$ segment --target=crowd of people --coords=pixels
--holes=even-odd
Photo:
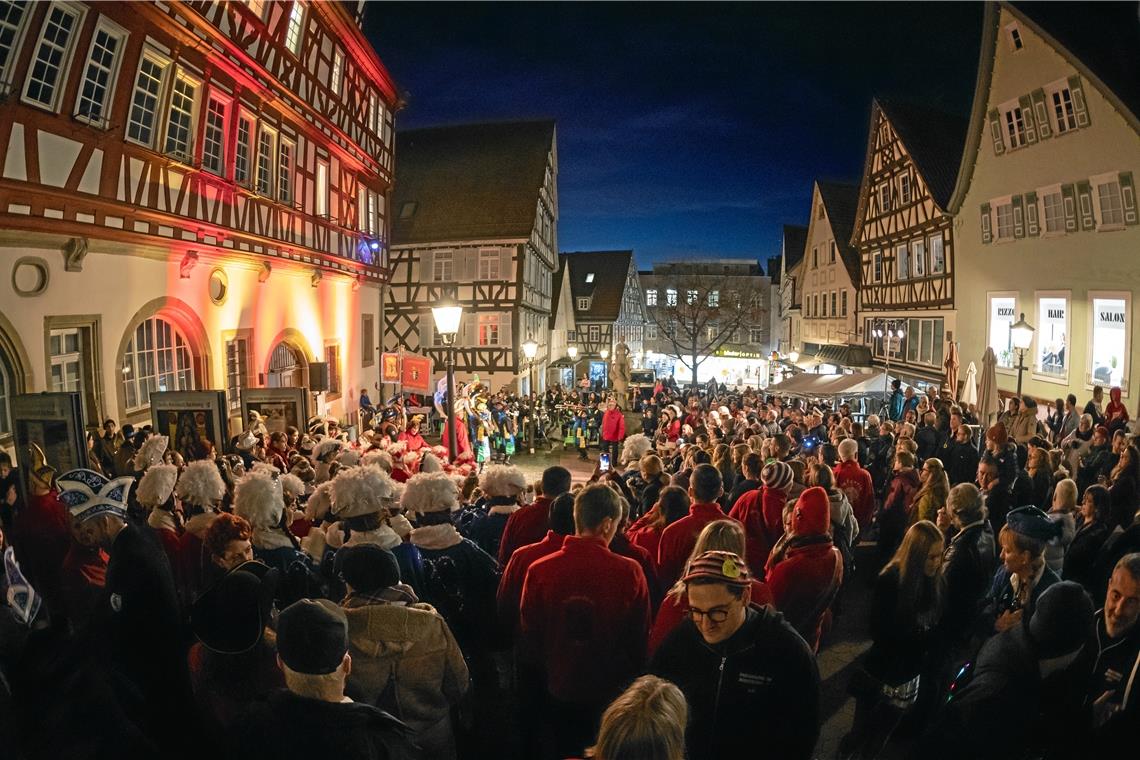
[[[515,402],[546,423],[543,433],[598,463],[585,483],[553,465],[532,481],[503,457],[482,456],[465,406],[451,422],[464,430],[456,459],[426,440],[417,416],[383,413],[353,442],[335,419],[315,418],[305,430],[268,430],[256,415],[225,452],[187,462],[150,428],[118,431],[111,419],[90,442],[89,468],[58,473],[35,447],[29,472],[17,474],[1,453],[4,605],[0,610],[0,741],[5,757],[475,758],[492,757],[694,760],[743,756],[814,758],[822,720],[818,658],[841,616],[861,613],[872,645],[846,678],[857,708],[839,755],[869,759],[891,750],[926,757],[1090,757],[1135,747],[1140,739],[1140,459],[1117,388],[1106,405],[1099,390],[1080,413],[1072,396],[1043,415],[1032,398],[1016,399],[988,428],[944,393],[896,389],[884,418],[743,389],[677,387],[660,383],[623,411],[623,399],[558,388]],[[870,585],[870,609],[855,611],[843,602],[858,581]]]

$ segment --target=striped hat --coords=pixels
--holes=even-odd
[[[701,580],[723,583],[728,585],[746,587],[750,585],[752,577],[747,565],[739,555],[728,551],[711,550],[703,553],[692,560],[689,564],[687,571],[681,580],[685,583]]]
[[[781,461],[774,461],[764,466],[761,472],[761,480],[763,484],[769,487],[780,490],[785,490],[792,484],[794,477],[793,469],[786,463]]]

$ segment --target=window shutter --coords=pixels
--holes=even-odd
[[[989,203],[985,203],[981,205],[981,220],[982,240],[983,244],[988,244],[992,242],[991,223],[991,215],[990,217],[991,208]]]
[[[432,270],[433,264],[432,251],[424,249],[419,252],[418,261],[418,265],[419,269],[418,273],[412,272],[416,282],[424,283],[432,281]]]
[[[1096,221],[1093,209],[1092,201],[1091,185],[1089,181],[1085,180],[1076,183],[1076,190],[1079,208],[1079,216],[1081,229],[1086,231],[1095,229],[1096,225]]]
[[[1074,185],[1070,184],[1063,184],[1061,189],[1063,200],[1066,232],[1076,232],[1078,229],[1078,217],[1076,207],[1076,191]]]
[[[499,314],[499,339],[500,345],[507,346],[513,346],[512,335],[512,319],[509,313]]]
[[[478,278],[479,270],[479,260],[480,254],[478,249],[468,249],[456,253],[455,276],[456,281],[462,281],[473,282]]]
[[[1037,141],[1037,131],[1032,100],[1029,95],[1019,97],[1019,106],[1021,108],[1026,130],[1026,140],[1028,144],[1035,144]]]
[[[1124,216],[1125,221],[1127,225],[1135,225],[1139,222],[1136,196],[1132,172],[1120,172],[1119,178]]]
[[[1037,125],[1039,139],[1048,139],[1051,135],[1051,130],[1049,119],[1048,108],[1046,102],[1046,97],[1043,89],[1039,88],[1032,92],[1030,96],[1033,104],[1033,111]]]
[[[1005,151],[1005,147],[1002,135],[1000,116],[999,112],[996,108],[990,110],[988,116],[995,155],[1002,155]]]
[[[431,312],[421,313],[418,318],[419,336],[419,350],[432,345],[433,337],[432,331],[433,327],[433,320]],[[408,346],[409,350],[414,347]]]
[[[513,268],[513,248],[507,247],[500,250],[500,279],[511,284],[515,281],[515,272]]]
[[[1038,224],[1038,215],[1037,196],[1036,192],[1029,192],[1024,195],[1025,211],[1025,218],[1026,234],[1029,236],[1038,236],[1040,232]]]
[[[1024,213],[1024,200],[1022,195],[1016,195],[1012,197],[1011,202],[1013,208],[1014,226],[1014,238],[1023,238],[1025,234]]]
[[[1084,94],[1080,76],[1074,75],[1068,79],[1069,86],[1073,101],[1074,109],[1077,121],[1078,127],[1084,128],[1090,125],[1090,119]]]

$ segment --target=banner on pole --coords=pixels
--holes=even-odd
[[[382,354],[381,382],[390,383],[396,383],[400,381],[400,355],[396,353],[390,353],[386,352]]]
[[[401,357],[401,366],[400,381],[403,390],[415,393],[428,394],[433,391],[431,382],[432,366],[432,358],[425,356],[410,354],[406,354]]]

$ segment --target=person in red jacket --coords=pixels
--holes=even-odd
[[[180,585],[180,578],[175,574],[183,567],[180,558],[180,538],[183,529],[181,512],[176,510],[174,492],[178,476],[178,469],[175,465],[163,464],[150,465],[140,480],[136,491],[139,504],[149,510],[147,523],[155,532],[170,563],[172,574],[175,578],[176,585]]]
[[[566,536],[573,535],[575,531],[573,511],[574,496],[565,492],[552,501],[549,512],[549,528],[542,540],[519,547],[511,555],[502,574],[497,593],[497,608],[501,630],[507,640],[514,637],[519,621],[519,609],[525,577],[530,566],[539,560],[561,549]]]
[[[843,560],[839,550],[834,547],[829,534],[830,522],[830,501],[826,491],[818,486],[806,489],[797,500],[792,512],[790,534],[782,556],[773,555],[767,579],[776,608],[803,637],[813,651],[817,651],[824,618],[841,585],[843,576]]]
[[[534,503],[522,507],[510,515],[504,528],[499,544],[498,561],[500,566],[506,567],[513,554],[518,548],[542,541],[550,528],[550,507],[556,498],[569,492],[572,482],[571,473],[566,468],[559,466],[552,466],[543,471],[542,478],[542,495],[536,498]]]
[[[644,573],[635,561],[614,554],[607,548],[621,521],[620,495],[606,485],[593,484],[579,492],[574,503],[575,535],[566,537],[560,550],[535,562],[526,573],[520,607],[520,634],[523,651],[544,669],[548,704],[544,714],[555,718],[554,737],[558,757],[579,756],[592,737],[604,708],[644,667],[650,615],[649,596]]]
[[[667,486],[661,489],[657,501],[649,511],[626,531],[626,535],[630,542],[644,548],[654,560],[655,568],[661,536],[665,528],[688,514],[691,502],[687,492],[678,486]]]
[[[776,461],[765,465],[761,472],[761,487],[744,493],[732,508],[729,515],[743,524],[746,537],[746,560],[750,567],[758,568],[757,575],[761,575],[766,564],[770,551],[784,533],[783,512],[787,499],[787,491],[795,478],[791,466],[784,462]]]
[[[622,442],[626,435],[624,414],[613,399],[607,401],[607,407],[602,420],[601,439],[603,452],[609,453],[612,465],[617,465]]]
[[[700,464],[693,470],[689,483],[689,494],[692,500],[689,515],[666,527],[662,534],[658,549],[657,564],[658,580],[662,588],[670,588],[679,578],[700,532],[708,522],[727,518],[717,502],[723,492],[723,485],[720,473],[712,464]]]
[[[33,587],[42,596],[51,614],[63,614],[65,605],[61,574],[62,564],[71,547],[71,531],[67,508],[60,499],[55,483],[56,470],[46,462],[43,451],[32,442],[29,447],[32,458],[28,471],[28,499],[16,515],[10,533],[10,539],[21,568]]]
[[[865,531],[870,525],[875,505],[873,481],[870,473],[859,465],[858,458],[858,442],[851,438],[843,440],[838,446],[839,460],[834,469],[836,487],[845,494],[851,504],[861,532]]]

